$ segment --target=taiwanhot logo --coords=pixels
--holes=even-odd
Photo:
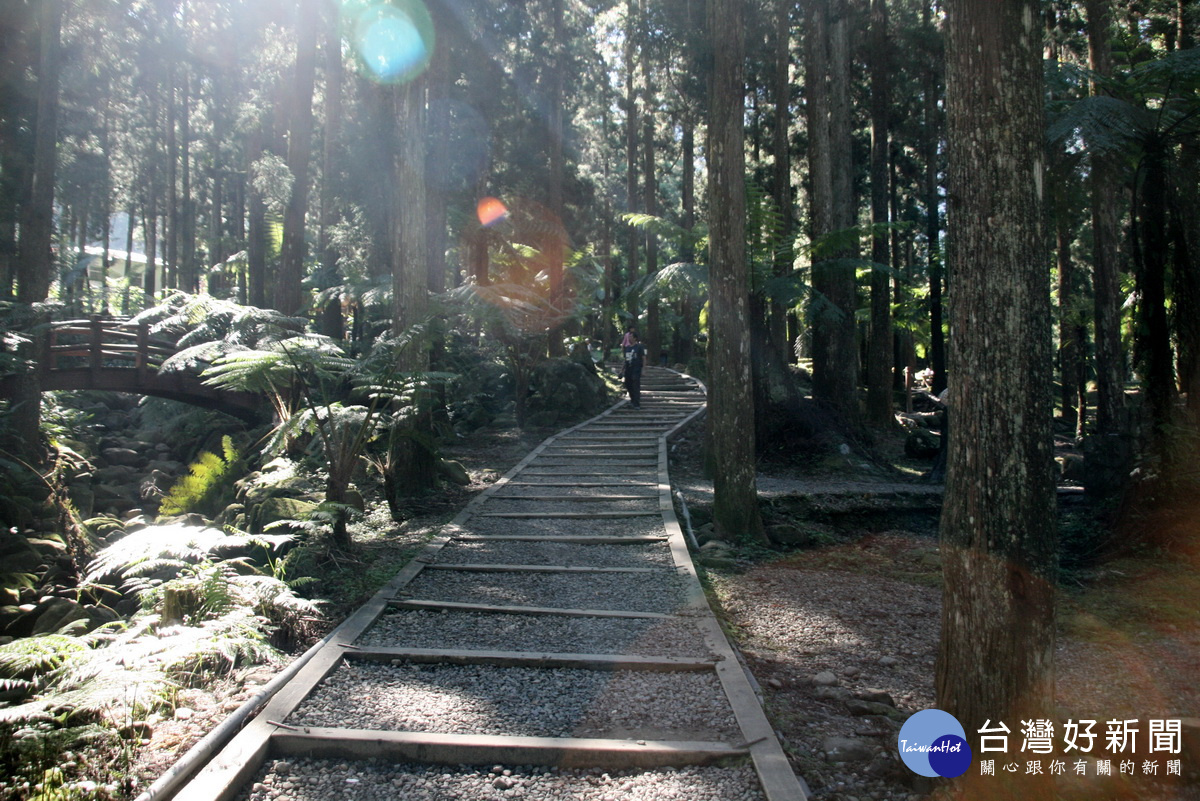
[[[898,747],[900,756],[907,767],[920,776],[954,778],[964,774],[971,765],[972,751],[965,737],[965,729],[953,715],[938,709],[926,709],[916,713],[905,722],[898,735]]]

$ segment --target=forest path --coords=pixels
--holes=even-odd
[[[545,440],[497,483],[483,492],[374,598],[345,621],[254,719],[175,798],[185,801],[241,798],[307,801],[340,795],[349,798],[424,798],[508,798],[573,798],[805,799],[805,795],[739,662],[707,604],[672,506],[667,466],[667,439],[704,410],[703,385],[669,369],[647,367],[640,410],[623,401],[596,417]]]

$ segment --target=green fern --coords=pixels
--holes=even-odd
[[[218,505],[238,474],[239,456],[229,436],[223,436],[222,441],[222,456],[205,450],[189,468],[189,472],[172,486],[160,504],[160,514],[170,516],[196,511],[214,514],[219,510]]]

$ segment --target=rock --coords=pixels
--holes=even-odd
[[[850,692],[847,688],[832,686],[817,686],[813,693],[814,697],[820,700],[839,702],[843,702],[847,700],[852,696]]]
[[[42,557],[25,536],[18,533],[5,532],[0,534],[0,562],[3,566],[3,570],[8,573],[29,573],[37,570],[42,561]]]
[[[179,707],[175,709],[174,714],[175,719],[183,721],[191,720],[196,714],[195,710],[185,707]]]
[[[876,688],[867,688],[855,692],[853,697],[866,701],[884,704],[894,708],[896,705],[894,700],[890,694],[884,690]]]
[[[127,466],[134,466],[139,465],[142,461],[141,455],[136,451],[129,448],[113,447],[102,449],[101,454],[102,458],[110,465]]]
[[[366,508],[366,503],[364,498],[359,490],[352,488],[348,488],[345,493],[345,503],[359,512],[365,512]]]
[[[781,689],[784,687],[784,683],[780,679],[772,677],[766,680],[767,685],[775,689]]]
[[[863,769],[863,773],[874,778],[883,778],[893,774],[897,769],[897,762],[889,757],[885,754],[879,754]]]
[[[1086,476],[1085,462],[1083,456],[1076,454],[1065,454],[1055,458],[1059,467],[1061,478],[1067,481],[1077,483],[1083,483]]]
[[[93,483],[98,482],[102,483],[107,482],[118,484],[124,483],[131,479],[135,476],[136,472],[132,467],[121,465],[112,465],[95,470],[92,475],[92,479]]]
[[[706,553],[714,555],[721,555],[720,552],[728,552],[732,550],[733,546],[724,540],[714,539],[710,539],[702,545],[700,549],[702,553]]]
[[[554,426],[558,422],[559,416],[559,412],[552,410],[545,410],[528,415],[527,424],[532,427],[539,428],[545,428]]]
[[[267,499],[256,505],[249,514],[251,530],[257,532],[263,531],[269,524],[282,520],[297,520],[306,519],[311,512],[316,509],[317,504],[307,501],[291,498],[276,497]]]
[[[859,668],[852,666],[848,666],[841,671],[844,676],[851,678],[857,677],[861,672]]]
[[[451,483],[461,486],[468,486],[471,482],[471,478],[468,472],[462,464],[458,461],[442,459],[438,462],[437,469],[439,475],[443,478]]]
[[[502,790],[507,790],[512,788],[515,783],[510,777],[501,775],[496,777],[493,781],[492,784],[494,788]]]
[[[939,452],[941,444],[940,436],[926,429],[920,428],[910,431],[905,440],[905,454],[912,458],[925,459],[935,458]]]
[[[885,716],[898,714],[898,710],[885,704],[857,699],[850,699],[845,702],[847,708],[851,715],[860,716],[876,715]]]
[[[879,659],[879,663],[881,666],[890,667],[895,666],[899,664],[899,660],[895,657],[891,656],[884,656]]]
[[[735,560],[722,555],[703,555],[698,555],[697,560],[699,564],[705,567],[721,570],[730,570],[736,568],[737,564]],[[717,552],[720,553],[728,553],[726,552]]]
[[[822,749],[827,755],[827,759],[832,762],[865,762],[871,760],[875,755],[876,751],[873,745],[867,741],[855,738],[839,737],[834,736],[825,738],[822,742]]]
[[[834,686],[838,684],[838,679],[836,675],[829,671],[823,671],[812,676],[812,681],[815,685],[822,686]]]
[[[770,541],[777,545],[788,547],[804,547],[812,544],[812,532],[794,524],[785,523],[769,525],[766,529],[766,534]]]
[[[34,613],[36,619],[31,634],[56,633],[68,625],[77,621],[90,621],[90,616],[88,612],[80,603],[66,598],[52,597],[42,599]]]

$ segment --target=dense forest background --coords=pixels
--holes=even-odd
[[[945,627],[938,691],[965,721],[1045,702],[1037,686],[1053,648],[1052,577],[1059,553],[1053,523],[1053,434],[1083,448],[1082,483],[1116,521],[1141,520],[1194,494],[1192,457],[1200,430],[1200,56],[1195,48],[1200,12],[1193,0],[636,0],[616,1],[360,0],[4,0],[0,5],[0,280],[8,395],[1,426],[10,498],[25,492],[22,474],[49,463],[67,434],[40,382],[50,321],[132,316],[181,349],[163,369],[204,372],[209,383],[270,398],[278,449],[301,430],[321,444],[329,525],[336,541],[349,548],[344,517],[360,455],[373,446],[392,512],[438,481],[438,436],[492,417],[501,384],[519,426],[558,401],[529,406],[546,365],[611,355],[625,329],[638,328],[652,358],[705,377],[718,532],[746,542],[763,540],[754,493],[755,448],[798,456],[843,449],[867,454],[921,385],[950,405],[943,543],[1002,558],[1033,590],[970,559],[946,568],[947,593],[969,611]],[[1008,605],[986,625],[1006,633],[992,653],[955,638],[955,625],[973,636],[996,603]],[[987,666],[1016,675],[1014,697],[989,696]],[[9,502],[5,522],[23,528],[32,512]]]

